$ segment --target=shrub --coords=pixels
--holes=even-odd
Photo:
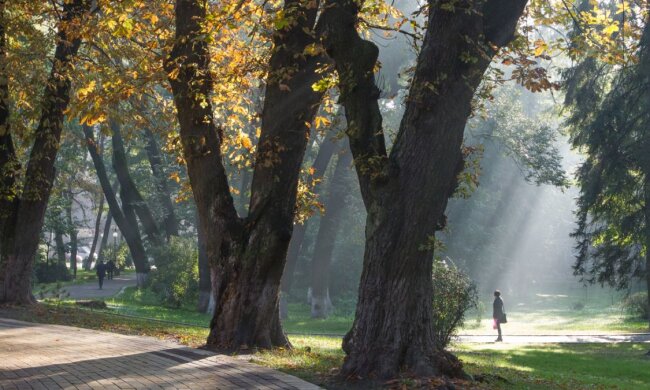
[[[107,245],[103,251],[103,260],[105,264],[110,260],[114,260],[118,269],[122,270],[126,267],[130,267],[133,266],[133,263],[130,251],[126,243],[122,243],[116,248],[112,245]]]
[[[198,297],[198,249],[194,240],[187,238],[172,237],[169,243],[159,248],[156,248],[152,253],[155,260],[156,271],[151,273],[149,280],[151,290],[161,299],[164,304],[175,307],[179,307],[184,303],[194,302]]]
[[[66,265],[54,263],[49,265],[46,263],[39,262],[35,264],[34,274],[38,283],[50,283],[58,281],[68,281],[72,279]]]
[[[463,325],[466,311],[471,308],[477,308],[478,296],[477,288],[467,275],[452,265],[449,265],[435,260],[433,270],[433,329],[436,347],[443,350],[449,344],[457,329]]]
[[[647,292],[640,292],[628,296],[623,302],[623,308],[630,314],[637,317],[644,319],[648,319],[648,297]]]

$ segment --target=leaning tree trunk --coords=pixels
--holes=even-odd
[[[527,0],[505,0],[465,1],[450,4],[429,0],[427,28],[418,58],[403,119],[390,155],[386,151],[378,103],[379,91],[375,84],[373,71],[378,55],[377,46],[359,36],[356,30],[359,6],[354,0],[330,0],[323,16],[326,21],[326,49],[335,61],[339,77],[340,100],[346,110],[349,137],[364,203],[368,212],[366,224],[366,245],[355,320],[343,343],[346,356],[341,372],[344,376],[388,378],[396,377],[402,369],[423,376],[439,375],[464,376],[460,362],[451,354],[436,349],[432,329],[432,254],[431,239],[444,222],[445,207],[457,184],[457,176],[463,168],[461,149],[464,128],[471,109],[472,98],[496,49],[510,42]]]
[[[100,234],[101,222],[104,209],[105,198],[102,191],[98,195],[100,199],[98,208],[97,215],[94,226],[93,240],[91,246],[90,255],[83,262],[83,269],[87,271],[91,269],[91,266],[94,260],[94,253],[96,252]],[[98,154],[103,156],[104,143],[104,139],[103,134],[100,134],[98,149]],[[114,188],[117,184],[116,182]],[[102,249],[100,246],[100,251]]]
[[[153,245],[160,246],[163,241],[153,214],[142,196],[138,190],[130,174],[128,167],[128,161],[121,133],[120,125],[111,119],[110,126],[113,133],[112,139],[113,151],[113,166],[120,185],[120,195],[125,216],[129,219],[130,223],[137,222],[131,219],[131,213],[135,214],[142,224],[143,230],[149,242]]]
[[[88,258],[84,259],[83,264],[83,269],[87,271],[91,269],[92,262],[94,261],[94,254],[97,249],[97,245],[99,240],[101,224],[103,214],[104,202],[104,197],[103,193],[99,194],[100,198],[100,202],[98,208],[97,215],[94,226],[93,238]]]
[[[112,223],[112,214],[109,209],[107,214],[103,230],[103,234],[102,239],[99,246],[97,262],[104,261],[104,251],[106,247],[110,234],[110,230]]]
[[[22,193],[17,209],[12,243],[9,248],[2,248],[7,251],[4,278],[4,293],[0,301],[22,304],[30,304],[35,302],[31,289],[31,280],[34,258],[38,247],[46,209],[55,175],[54,164],[59,147],[64,115],[69,102],[71,82],[68,74],[68,69],[81,44],[81,38],[67,30],[70,25],[75,26],[74,22],[90,11],[91,2],[84,0],[74,0],[63,4],[55,52],[51,72],[45,87],[39,124],[35,132],[35,138],[27,165]]]
[[[86,140],[87,147],[91,156],[99,180],[107,202],[109,206],[110,214],[123,235],[131,253],[136,270],[138,288],[143,286],[150,268],[136,219],[133,210],[129,208],[125,204],[125,211],[121,209],[116,197],[114,189],[111,187],[103,160],[102,156],[99,155],[97,146],[94,139],[93,129],[88,126],[83,126],[84,135]]]
[[[151,130],[145,128],[145,134],[147,141],[146,147],[145,147],[154,179],[158,201],[162,207],[164,213],[163,226],[165,230],[167,241],[172,236],[179,236],[179,225],[176,216],[172,200],[171,190],[169,189],[168,180],[164,172],[163,159],[154,134]]]
[[[314,42],[311,34],[318,7],[308,6],[297,0],[286,0],[284,11],[291,23],[275,35],[265,96],[260,140],[258,144],[252,184],[249,214],[245,220],[238,217],[230,191],[220,149],[222,140],[214,121],[211,104],[203,97],[211,95],[212,85],[209,69],[209,54],[202,27],[206,14],[206,3],[196,0],[176,0],[176,41],[165,67],[169,74],[180,125],[181,141],[201,225],[206,235],[208,259],[212,268],[212,281],[216,305],[207,344],[226,348],[290,346],[280,324],[278,308],[279,286],[292,229],[299,172],[309,133],[306,123],[311,123],[323,95],[310,87],[319,79],[316,70],[321,57],[304,56],[305,48]]]
[[[280,314],[282,319],[288,318],[288,311],[286,299],[291,289],[293,281],[295,270],[301,250],[307,228],[308,227],[309,219],[300,224],[294,225],[293,231],[287,254],[286,262],[281,281]],[[314,179],[321,179],[325,172],[335,150],[335,140],[329,136],[326,136],[320,145],[315,159],[312,165]],[[318,192],[319,184],[314,187],[314,191]]]

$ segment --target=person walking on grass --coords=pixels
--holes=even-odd
[[[103,287],[103,284],[106,273],[107,268],[103,261],[99,261],[99,262],[96,267],[96,274],[98,278],[99,286],[100,291]]]
[[[505,316],[503,300],[501,298],[501,294],[499,290],[494,290],[494,296],[495,298],[493,304],[493,315],[494,325],[498,331],[498,337],[494,342],[503,342],[502,335],[501,324],[507,322],[503,320]]]
[[[106,264],[107,275],[107,279],[110,280],[114,279],[113,278],[114,273],[116,266],[115,268],[115,263],[113,260],[109,260]]]

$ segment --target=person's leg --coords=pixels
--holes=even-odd
[[[103,283],[104,279],[103,277],[99,277],[99,289],[102,289],[103,287]]]
[[[498,321],[497,319],[496,321],[498,333],[498,336],[497,341],[502,341],[502,332],[499,319]]]

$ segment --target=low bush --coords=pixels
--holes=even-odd
[[[198,298],[198,249],[196,243],[193,239],[176,237],[172,237],[169,243],[152,251],[155,261],[156,270],[150,274],[149,283],[151,290],[158,295],[162,302],[166,305],[174,307],[179,307],[184,303],[196,302]]]
[[[476,286],[467,275],[453,265],[448,265],[443,262],[435,261],[433,269],[433,328],[436,346],[440,349],[446,348],[457,330],[463,326],[466,311],[471,308],[478,308],[478,294]]]
[[[649,312],[648,311],[648,297],[647,292],[640,292],[628,296],[623,302],[623,307],[627,313],[636,317],[644,319],[648,319]]]
[[[55,264],[49,264],[40,262],[35,264],[34,273],[37,283],[51,283],[59,281],[67,281],[71,280],[71,276],[66,266],[67,265],[54,263]]]

